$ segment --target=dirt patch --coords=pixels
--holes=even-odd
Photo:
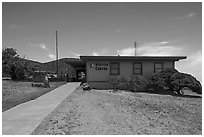
[[[36,87],[32,87],[32,82],[16,82],[8,80],[3,80],[2,83],[2,111],[5,111],[20,104],[28,101],[33,100],[45,94],[62,85],[66,83],[64,82],[50,82],[51,87],[49,88]]]
[[[141,134],[167,134],[165,135],[174,134],[180,134],[184,135],[191,134],[202,134],[202,98],[188,98],[176,97],[168,95],[159,95],[143,93],[135,93],[125,92],[121,91],[116,93],[110,92],[107,90],[92,90],[83,92],[80,88],[74,92],[66,99],[50,114],[46,117],[36,129],[33,134],[64,134],[91,135],[125,135],[132,134],[130,135]]]

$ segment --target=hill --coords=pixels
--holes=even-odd
[[[36,61],[31,60],[22,58],[17,58],[19,59],[15,60],[24,66],[27,67],[28,70],[36,71],[34,70],[43,71],[47,71],[52,73],[56,73],[56,60],[54,61],[47,62],[43,63]],[[63,58],[58,60],[58,70],[59,76],[62,76],[67,73],[71,73],[73,71],[73,67],[68,63],[74,64],[73,63],[81,61],[79,59],[75,58]],[[3,71],[2,73],[3,77],[7,77],[8,75],[7,73]],[[2,65],[4,65],[3,63]]]
[[[63,59],[59,59],[58,62],[58,70],[59,76],[62,76],[67,73],[72,73],[69,71],[73,71],[73,67],[69,64],[73,63],[81,61],[80,60],[76,58],[61,58]],[[56,68],[56,61],[57,60],[53,61],[42,63],[41,64],[39,67],[39,70],[42,71],[46,71],[50,72],[55,73],[57,69]]]

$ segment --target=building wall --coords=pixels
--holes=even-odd
[[[172,61],[167,61],[169,62],[164,62],[164,69],[169,68],[174,68],[174,62]]]
[[[108,82],[88,82],[91,87],[97,89],[111,89],[112,87],[112,85]]]
[[[106,62],[102,61],[104,62],[99,61],[95,62],[94,60],[93,62],[91,61],[89,62],[87,62],[86,67],[86,69],[87,81],[91,81],[93,82],[98,81],[105,82],[103,81],[108,81],[109,75],[110,73],[109,62]],[[103,70],[97,70],[96,67],[97,66],[91,67],[91,64],[95,64],[93,65],[100,64],[106,64],[109,66],[103,68],[107,68],[107,70],[101,69]]]
[[[150,61],[145,61],[147,62],[143,62],[143,76],[148,79],[149,79],[154,72],[154,62]]]
[[[110,61],[92,61],[88,61],[86,64],[86,72],[87,82],[94,88],[110,88],[111,86],[108,82],[110,74]],[[120,61],[120,76],[122,76],[128,78],[133,74],[133,62],[135,61],[126,62],[128,61]],[[149,79],[154,72],[154,63],[159,61],[140,61],[138,62],[142,62],[142,68],[143,76],[148,79]],[[174,68],[174,62],[170,61],[166,61],[164,62],[163,63],[163,69],[168,68]],[[111,62],[115,62],[114,61],[111,61]],[[118,62],[119,61],[115,61],[116,62]],[[162,62],[161,60],[160,62]]]
[[[133,62],[126,62],[122,61],[124,62],[120,62],[120,75],[124,77],[129,78],[133,72]]]

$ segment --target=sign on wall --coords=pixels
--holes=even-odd
[[[106,70],[104,71],[108,70],[108,63],[91,63],[90,66],[91,70],[98,70],[96,71]]]

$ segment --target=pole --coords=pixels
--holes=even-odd
[[[135,51],[135,57],[136,55],[136,43],[137,45],[136,41],[134,41],[134,45]]]
[[[57,30],[56,33],[56,68],[57,78],[58,76],[58,45],[57,34]]]

